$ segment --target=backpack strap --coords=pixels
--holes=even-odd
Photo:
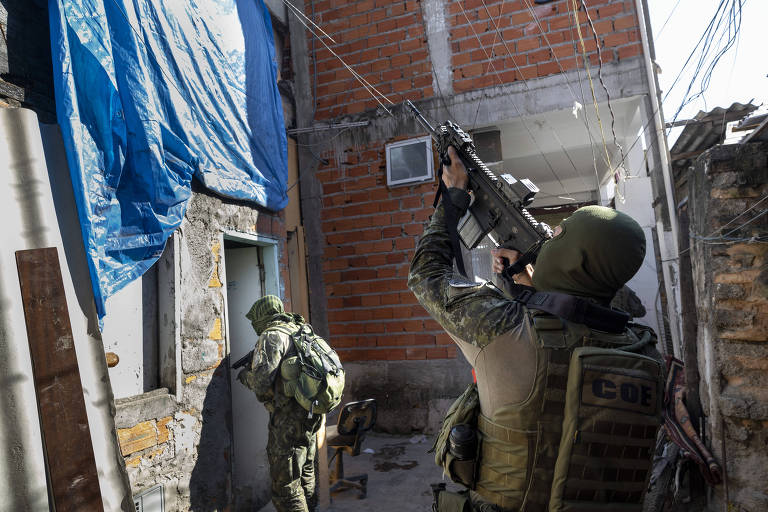
[[[513,285],[510,290],[515,301],[520,303],[531,309],[540,310],[574,323],[583,324],[590,328],[606,332],[620,333],[624,331],[630,318],[627,313],[596,304],[581,298],[558,292],[539,292],[530,287],[519,285]]]

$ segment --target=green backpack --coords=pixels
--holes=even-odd
[[[295,349],[295,354],[285,358],[281,364],[281,375],[283,379],[285,395],[294,397],[297,402],[311,414],[326,414],[338,406],[341,400],[345,382],[344,371],[337,354],[323,338],[314,333],[312,327],[308,324],[303,324],[295,331],[289,334]]]

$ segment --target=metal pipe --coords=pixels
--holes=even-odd
[[[667,304],[670,328],[675,355],[679,357],[681,350],[681,323],[679,307],[680,301],[680,291],[678,281],[679,267],[678,223],[674,201],[674,193],[671,177],[669,152],[666,139],[662,108],[656,74],[653,67],[651,45],[645,7],[648,0],[635,0],[649,90],[649,97],[653,114],[655,136],[657,140],[657,151],[664,184],[667,208],[672,236],[669,245],[662,232],[657,233],[660,246],[662,268],[667,296]]]

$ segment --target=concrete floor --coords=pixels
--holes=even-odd
[[[444,482],[441,469],[434,464],[433,454],[427,453],[434,439],[430,436],[396,436],[374,433],[367,436],[363,443],[363,450],[370,451],[355,457],[344,456],[344,471],[347,476],[368,473],[368,491],[366,499],[358,499],[358,491],[350,489],[340,492],[332,496],[331,506],[327,512],[427,512],[431,510],[432,498],[430,483]],[[270,504],[260,512],[274,512],[274,507]],[[459,489],[448,481],[448,488]]]

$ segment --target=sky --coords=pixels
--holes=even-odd
[[[742,14],[741,33],[737,43],[720,60],[712,76],[711,82],[704,95],[684,108],[678,116],[678,120],[691,119],[699,110],[709,111],[716,107],[729,107],[733,102],[748,103],[751,99],[754,104],[768,103],[768,59],[764,56],[768,40],[768,0],[742,0]],[[657,62],[661,70],[659,77],[662,96],[666,95],[686,60],[715,13],[721,0],[647,0],[655,43]],[[689,64],[676,86],[672,89],[663,105],[666,122],[670,122],[681,103],[690,80],[693,65]],[[696,91],[701,87],[698,81],[691,91]]]

